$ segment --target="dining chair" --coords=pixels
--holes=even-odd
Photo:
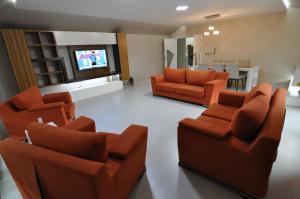
[[[198,65],[191,67],[195,70],[208,70],[209,68],[210,67],[206,64],[198,64]]]
[[[240,74],[239,71],[239,65],[237,64],[230,64],[226,65],[226,72],[230,73],[229,74],[229,78],[228,85],[231,88],[233,81],[236,87],[236,91],[237,91],[239,86],[240,80],[242,81],[242,87],[244,90],[246,83],[246,78],[247,76],[243,74]]]
[[[236,64],[236,60],[225,60],[224,63],[226,65],[232,64]]]
[[[212,70],[216,71],[217,72],[224,72],[224,65],[219,63],[216,63],[212,65]]]
[[[213,63],[216,63],[221,64],[225,62],[221,59],[216,59],[216,61],[215,59]]]
[[[249,67],[250,65],[250,60],[238,60],[238,63],[240,67]]]

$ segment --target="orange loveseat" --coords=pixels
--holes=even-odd
[[[211,106],[197,119],[193,119],[187,118],[179,122],[178,135],[179,164],[186,167],[194,169],[201,172],[235,188],[248,195],[260,198],[265,196],[267,192],[269,179],[273,163],[276,159],[278,146],[280,142],[285,116],[285,100],[287,92],[286,89],[277,89],[273,95],[271,85],[267,84],[261,84],[247,93],[243,93],[228,91],[221,92],[219,99],[219,103]]]
[[[63,126],[75,118],[75,106],[69,93],[67,92],[48,94],[41,96],[39,89],[34,86],[14,96],[8,101],[0,104],[0,117],[3,121],[11,137],[21,140],[25,139],[24,131],[27,125],[32,122],[36,122],[38,118],[42,118],[44,123],[53,122],[59,126]]]
[[[64,127],[53,127],[46,124],[33,123],[28,126],[28,130],[29,136],[33,144],[28,144],[9,138],[0,143],[0,152],[21,194],[24,199],[85,199],[126,199],[139,178],[145,171],[145,162],[147,142],[147,127],[132,125],[125,130],[121,135],[109,133],[100,133],[90,132],[95,126],[93,121],[86,118],[82,117]]]
[[[154,96],[162,96],[176,99],[194,103],[208,106],[217,102],[218,98],[220,92],[225,89],[228,79],[228,73],[222,72],[216,72],[212,70],[192,70],[180,69],[164,68],[164,74],[151,77],[152,91]]]

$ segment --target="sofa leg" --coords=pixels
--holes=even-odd
[[[240,194],[243,199],[259,199],[257,198],[249,195],[249,194],[241,192],[243,193]]]
[[[207,105],[201,105],[202,107],[206,108],[210,107]]]
[[[138,179],[139,181],[141,179],[146,172],[146,166],[143,171],[140,175]]]
[[[178,165],[186,169],[191,170],[192,168],[192,167],[180,161],[179,160]]]

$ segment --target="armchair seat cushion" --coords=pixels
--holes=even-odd
[[[232,121],[233,117],[235,113],[239,108],[238,107],[222,105],[220,104],[213,104],[206,110],[202,113],[202,115],[216,118],[228,121]]]
[[[19,110],[24,111],[22,110],[27,110],[33,106],[38,105],[44,104],[42,97],[38,88],[34,86],[33,86],[18,94],[11,98],[11,99],[13,103]]]
[[[157,84],[156,87],[157,90],[160,91],[175,93],[176,92],[176,88],[182,86],[182,84],[169,82],[161,82]]]
[[[197,98],[203,98],[204,96],[204,88],[199,86],[187,85],[183,85],[181,86],[176,88],[176,93],[179,94],[185,95]]]
[[[74,118],[75,114],[75,107],[74,103],[67,103],[69,104],[64,104],[64,108],[68,119],[70,119]]]

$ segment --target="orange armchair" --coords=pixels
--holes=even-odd
[[[46,124],[33,123],[28,126],[28,132],[33,144],[27,144],[8,138],[0,143],[0,153],[4,160],[21,194],[24,199],[43,198],[65,198],[80,199],[84,198],[103,199],[126,199],[136,183],[145,170],[145,163],[147,143],[147,127],[135,125],[129,126],[121,135],[110,133],[98,133],[89,131],[95,129],[94,121],[84,117],[80,118],[70,123],[64,127],[53,127]],[[104,154],[105,158],[98,161],[89,159],[83,154],[100,156],[100,154]],[[104,144],[105,147],[98,147],[90,148],[94,144]]]
[[[65,125],[70,121],[72,121],[75,117],[75,106],[69,93],[67,92],[47,94],[42,97],[37,87],[31,87],[26,90],[13,97],[8,101],[4,103],[0,104],[0,115],[10,136],[19,140],[24,140],[25,136],[24,132],[26,127],[29,123],[37,121],[38,118],[42,118],[43,122],[53,122],[59,126]]]

